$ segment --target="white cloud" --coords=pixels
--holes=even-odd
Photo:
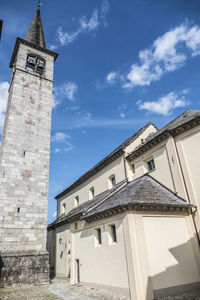
[[[7,82],[0,82],[0,131],[2,131],[4,123],[5,115],[7,106],[8,96],[9,83]]]
[[[66,152],[70,151],[70,150],[74,149],[74,147],[71,143],[70,140],[71,138],[72,137],[62,132],[56,132],[52,137],[52,142],[55,142],[56,144],[60,143],[64,144],[63,150]],[[61,152],[61,149],[59,148],[55,148],[54,152],[57,153]]]
[[[120,105],[119,105],[118,109],[120,117],[123,118],[125,118],[127,113],[128,106],[129,105],[124,103]]]
[[[107,26],[106,16],[107,16],[109,9],[109,4],[108,0],[103,0],[102,5],[100,10],[95,9],[92,14],[90,18],[89,18],[85,16],[79,18],[76,30],[70,32],[64,29],[63,26],[59,26],[57,30],[57,33],[56,42],[51,45],[50,48],[52,50],[56,50],[60,45],[63,46],[73,43],[75,40],[83,34],[92,33],[90,32],[95,32],[101,24],[105,27]]]
[[[106,77],[106,82],[110,84],[114,84],[118,76],[117,72],[110,72]]]
[[[78,106],[69,106],[71,107],[67,107],[66,110],[67,111],[77,111],[81,108]]]
[[[52,215],[52,217],[57,217],[57,211],[55,211]]]
[[[139,52],[139,62],[132,64],[129,71],[121,76],[115,76],[115,72],[109,73],[106,78],[107,82],[113,82],[113,80],[120,79],[123,81],[123,88],[128,89],[138,86],[148,86],[153,82],[159,80],[165,74],[173,71],[181,67],[185,63],[188,58],[193,56],[200,55],[200,27],[196,25],[197,26],[190,26],[185,23],[173,29],[172,29],[156,39],[150,47]]]
[[[77,30],[74,31],[69,33],[70,32],[65,31],[62,26],[59,26],[57,30],[57,41],[56,45],[54,44],[53,43],[50,47],[51,50],[55,50],[59,45],[64,46],[74,42],[81,34],[88,33],[95,31],[98,27],[99,25],[98,10],[97,12],[96,8],[89,19],[85,16],[84,16],[80,18],[78,23],[79,23]]]
[[[139,107],[140,110],[146,110],[151,113],[154,113],[163,115],[167,115],[171,113],[173,109],[180,107],[185,107],[188,103],[185,99],[185,90],[184,90],[180,93],[174,92],[170,92],[170,93],[166,95],[161,97],[156,101],[147,101],[142,103],[140,102],[137,103]]]
[[[59,86],[55,86],[54,88],[53,101],[53,108],[54,108],[59,104],[65,99],[67,98],[68,100],[73,101],[75,100],[75,94],[77,93],[78,87],[76,83],[74,82],[68,81],[70,82],[66,82]]]
[[[74,147],[73,145],[68,145],[68,147],[64,148],[64,151],[67,152],[75,148]]]
[[[57,153],[61,151],[59,148],[56,148],[55,151],[55,153]]]
[[[106,22],[106,17],[108,13],[109,9],[109,1],[107,0],[103,0],[101,8],[101,15],[102,21],[104,26],[107,27],[108,25],[107,20]]]
[[[55,136],[52,136],[52,142],[61,143],[59,142],[63,143],[61,142],[67,142],[65,141],[69,139],[72,138],[68,135],[62,132],[57,132],[53,135]]]

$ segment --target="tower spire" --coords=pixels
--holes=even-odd
[[[41,17],[40,10],[41,3],[40,0],[39,0],[37,10],[32,22],[26,35],[25,40],[29,41],[30,42],[37,46],[39,46],[43,48],[46,48],[46,46],[43,29]]]

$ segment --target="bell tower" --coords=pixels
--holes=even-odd
[[[46,46],[40,12],[40,3],[27,33],[25,39],[17,38],[10,64],[12,71],[12,75],[10,84],[8,101],[0,152],[0,287],[15,284],[31,283],[35,284],[47,282],[49,277],[49,269],[48,254],[46,250],[46,234],[48,191],[49,171],[50,139],[52,100],[53,77],[54,63],[58,54],[47,49]]]

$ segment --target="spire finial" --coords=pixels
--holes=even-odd
[[[38,1],[38,10],[43,3],[39,0]]]

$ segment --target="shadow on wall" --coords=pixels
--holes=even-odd
[[[164,297],[177,295],[179,297],[173,299],[180,299],[178,300],[187,299],[195,299],[197,298],[190,298],[198,294],[200,298],[200,261],[199,250],[197,246],[197,239],[192,237],[188,242],[168,250],[171,257],[171,266],[164,268],[165,263],[164,261],[162,266],[164,271],[154,275],[154,267],[151,262],[149,257],[149,265],[151,276],[148,280],[147,290],[146,295],[146,300],[152,299],[151,292],[153,289],[154,300],[159,300],[163,299],[167,300],[169,299]],[[158,246],[157,253],[158,261],[162,260],[162,255],[164,258],[162,251]],[[182,298],[180,295],[184,293],[192,293],[186,298]]]

